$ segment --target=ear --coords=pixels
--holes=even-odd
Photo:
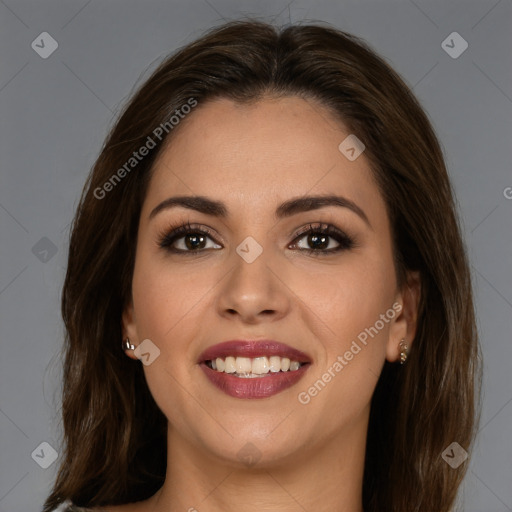
[[[399,360],[400,356],[400,350],[399,343],[403,338],[409,349],[412,345],[416,334],[417,328],[418,310],[421,293],[421,284],[420,273],[416,271],[408,271],[406,281],[403,287],[397,294],[395,300],[394,309],[398,312],[396,317],[391,325],[386,350],[386,359],[390,362],[395,362]]]
[[[135,347],[138,345],[139,341],[137,334],[135,313],[134,311],[133,302],[130,298],[130,301],[125,308],[122,315],[122,324],[123,342],[127,338],[129,339],[131,344],[135,345]],[[134,350],[125,350],[125,354],[129,357],[135,360],[138,360],[134,353]]]

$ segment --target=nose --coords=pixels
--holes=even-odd
[[[242,322],[248,324],[257,324],[263,322],[272,322],[280,319],[288,314],[291,303],[291,292],[285,283],[279,270],[278,262],[271,260],[264,250],[260,256],[250,264],[236,253],[233,255],[234,265],[219,287],[217,305],[219,315],[230,319],[237,318]]]

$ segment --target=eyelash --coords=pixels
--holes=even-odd
[[[334,239],[339,243],[338,247],[331,249],[299,249],[299,251],[315,256],[327,255],[351,249],[356,246],[354,239],[350,237],[345,233],[334,226],[327,224],[318,223],[316,224],[309,224],[306,229],[302,230],[296,234],[292,243],[295,243],[306,235],[313,234],[324,235]],[[199,234],[207,236],[215,241],[212,231],[206,227],[196,228],[188,222],[186,224],[182,224],[175,227],[172,226],[162,233],[158,234],[158,243],[159,247],[173,253],[177,254],[190,255],[198,253],[208,249],[189,250],[185,250],[173,248],[172,244],[181,238],[189,234]]]

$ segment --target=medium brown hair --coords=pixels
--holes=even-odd
[[[366,512],[446,512],[452,507],[469,462],[453,470],[440,455],[454,440],[470,453],[478,423],[481,371],[470,273],[451,188],[439,142],[422,107],[399,75],[360,38],[322,25],[293,25],[280,29],[262,22],[236,21],[216,28],[166,59],[134,95],[110,133],[86,183],[72,227],[67,271],[62,296],[62,311],[66,332],[62,403],[64,450],[55,484],[43,510],[49,512],[67,498],[80,507],[121,504],[145,499],[153,495],[165,481],[167,420],[154,401],[145,380],[142,365],[128,358],[121,349],[121,313],[130,299],[139,216],[155,159],[173,130],[100,198],[98,192],[163,123],[192,98],[199,106],[214,98],[226,98],[242,103],[253,102],[267,95],[278,97],[294,95],[320,102],[366,145],[365,153],[386,204],[391,224],[398,282],[404,284],[407,270],[418,270],[422,282],[417,331],[406,366],[386,362],[372,399],[363,482],[363,504]]]

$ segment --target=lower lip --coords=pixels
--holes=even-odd
[[[208,367],[205,363],[200,363],[201,368],[212,384],[228,395],[236,398],[247,399],[253,399],[270,397],[296,384],[304,375],[310,365],[306,363],[297,370],[293,371],[269,373],[264,377],[250,378],[242,378],[223,372],[219,372]]]

